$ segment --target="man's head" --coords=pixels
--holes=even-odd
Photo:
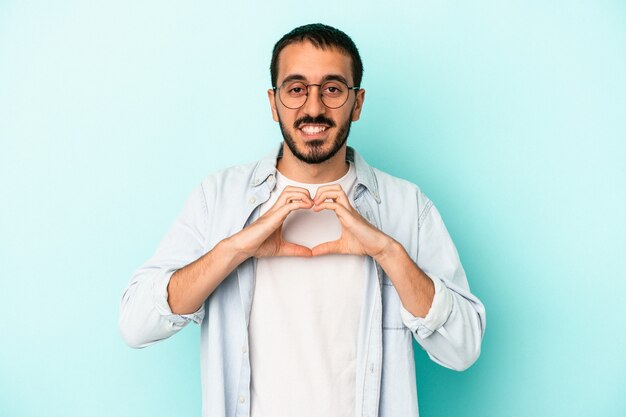
[[[297,28],[282,37],[274,47],[270,68],[273,88],[268,91],[274,120],[279,122],[282,134],[289,149],[294,156],[304,162],[311,164],[322,163],[333,157],[344,147],[349,133],[351,122],[359,119],[365,92],[359,88],[362,77],[363,67],[358,51],[353,41],[344,33],[332,27],[320,24],[312,24]]]
[[[280,53],[285,47],[294,43],[298,43],[309,42],[318,48],[323,50],[330,49],[335,49],[347,55],[351,58],[352,75],[354,86],[360,87],[363,73],[363,66],[360,55],[356,46],[350,37],[343,32],[333,27],[318,23],[316,24],[310,24],[298,27],[283,36],[274,46],[272,56],[270,67],[270,71],[272,87],[277,87],[278,67],[278,60]]]

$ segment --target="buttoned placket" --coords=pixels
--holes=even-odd
[[[249,337],[248,328],[253,297],[256,262],[256,258],[249,258],[240,265],[237,269],[241,303],[245,318],[244,341],[241,347],[241,364],[238,387],[239,392],[235,415],[238,417],[250,417],[250,405],[251,367],[249,351]],[[248,226],[256,220],[259,216],[260,210],[260,206],[268,200],[273,189],[276,183],[275,174],[270,174],[262,180],[258,178],[254,178],[251,183],[252,188],[250,190],[247,197],[248,206],[246,211],[247,217],[242,229]]]
[[[366,348],[366,366],[364,382],[361,400],[362,405],[361,412],[361,417],[377,417],[380,397],[380,386],[382,374],[382,293],[383,271],[379,264],[371,257],[376,272],[377,282],[377,293],[375,294],[374,303],[380,306],[380,310],[376,311],[371,323],[370,334]],[[364,184],[357,184],[352,202],[356,210],[370,223],[380,230],[380,219],[373,207],[371,191]]]

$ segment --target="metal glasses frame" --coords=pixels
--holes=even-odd
[[[282,104],[286,107],[293,110],[303,107],[308,99],[309,95],[309,87],[316,86],[320,88],[320,98],[325,107],[332,109],[336,109],[342,107],[348,100],[349,94],[346,95],[346,99],[341,105],[334,107],[328,106],[324,101],[324,97],[321,91],[321,87],[325,84],[306,84],[302,83],[305,87],[307,92],[306,93],[306,97],[304,101],[300,106],[296,107],[290,107],[285,104],[282,99],[279,90],[284,86],[282,85],[277,87],[273,86],[272,88],[274,92],[278,92],[279,99]],[[355,87],[357,86],[350,87],[342,81],[334,80],[332,82],[338,82],[345,85],[349,90],[356,91],[360,90],[360,87]]]

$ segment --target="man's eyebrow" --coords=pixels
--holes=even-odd
[[[321,83],[329,81],[340,81],[348,85],[347,79],[343,76],[339,74],[329,74],[322,77]],[[300,74],[291,74],[283,79],[282,84],[293,81],[302,81],[306,82],[308,81],[306,77]]]
[[[289,74],[282,82],[283,84],[287,82],[294,81],[306,81],[306,77],[302,76],[304,75],[296,74]]]
[[[349,84],[346,78],[339,74],[331,74],[324,76],[322,80],[322,83],[328,81],[338,81],[342,82],[347,85],[349,85]]]

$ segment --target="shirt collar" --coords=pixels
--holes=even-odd
[[[373,196],[377,203],[381,203],[376,179],[372,167],[368,165],[364,159],[351,147],[347,145],[346,154],[346,160],[355,164],[357,180],[357,186],[361,185],[367,189]],[[260,160],[257,163],[252,176],[250,184],[251,187],[257,187],[264,183],[269,177],[276,175],[276,167],[277,159],[282,157],[283,145],[282,141],[276,149]]]

